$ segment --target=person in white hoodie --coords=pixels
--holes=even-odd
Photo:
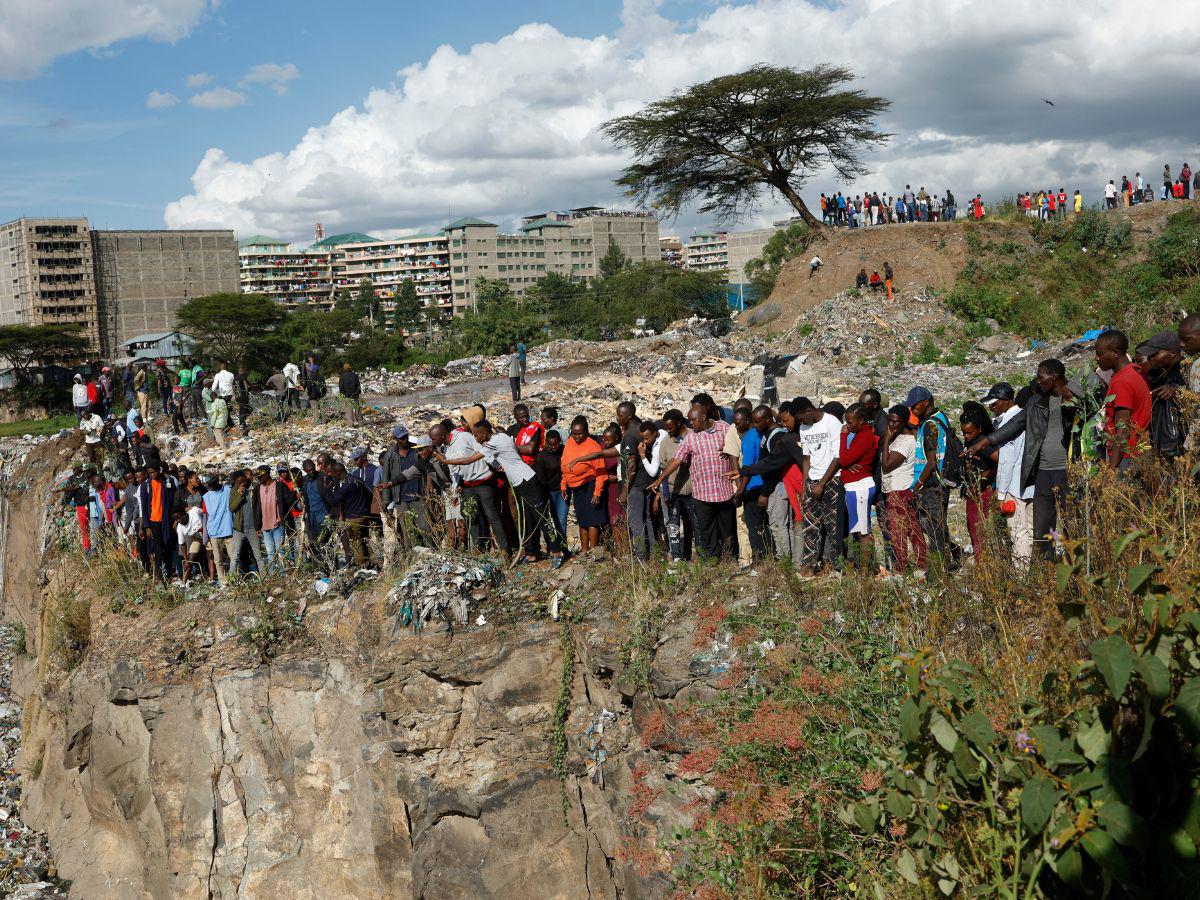
[[[1031,560],[1033,541],[1033,485],[1021,491],[1021,463],[1024,450],[1025,436],[1024,432],[1000,446],[996,482],[996,493],[1008,526],[1012,543],[1013,562],[1020,566],[1027,566]],[[999,382],[992,387],[982,400],[996,417],[995,425],[998,429],[1016,416],[1029,398],[1029,389],[1024,389],[1019,393],[1007,382]]]
[[[90,409],[87,388],[82,374],[76,374],[73,379],[72,392],[72,403],[77,416],[77,421],[81,423]]]

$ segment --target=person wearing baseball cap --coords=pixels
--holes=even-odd
[[[993,385],[987,393],[981,398],[981,402],[989,407],[992,413],[1001,414],[1010,407],[1015,397],[1016,392],[1012,385],[1007,382],[1000,382]],[[996,404],[1000,404],[999,409]]]
[[[425,474],[421,468],[421,460],[408,429],[402,424],[397,424],[391,431],[391,441],[381,460],[381,478],[379,492],[384,531],[384,552],[387,559],[399,548],[409,549],[413,546],[428,546],[429,521],[424,501]],[[430,442],[427,437],[422,437],[427,446]]]
[[[1059,510],[1068,497],[1068,461],[1078,448],[1078,439],[1074,437],[1078,400],[1086,392],[1077,382],[1067,380],[1065,368],[1061,360],[1050,358],[1038,364],[1035,381],[1036,394],[1030,393],[1028,401],[991,434],[982,436],[966,450],[968,454],[987,452],[1023,435],[1018,476],[1006,478],[1002,471],[997,480],[998,485],[1005,485],[1005,493],[1024,500],[1032,487],[1033,554],[1048,561],[1055,557],[1055,540],[1050,536],[1061,528]]]
[[[1154,450],[1158,455],[1168,458],[1179,457],[1184,451],[1185,432],[1176,394],[1186,385],[1182,367],[1183,347],[1178,332],[1174,330],[1165,330],[1155,334],[1136,349],[1146,359],[1142,369],[1151,393],[1152,401],[1149,435]]]
[[[951,426],[945,414],[937,409],[933,394],[928,388],[918,385],[910,389],[904,404],[918,421],[913,488],[917,507],[918,521],[927,541],[927,566],[932,566],[935,557],[942,558],[950,572],[958,568],[952,552],[947,522],[949,493],[941,478],[945,464],[946,452]]]

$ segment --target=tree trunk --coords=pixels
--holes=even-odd
[[[811,213],[799,194],[794,191],[786,181],[781,185],[776,185],[776,187],[786,198],[800,215],[805,223],[811,228],[816,229],[824,227],[822,222]]]

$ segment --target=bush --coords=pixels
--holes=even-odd
[[[969,667],[952,662],[937,665],[929,650],[901,656],[894,666],[909,691],[899,716],[903,741],[886,754],[886,783],[865,800],[843,809],[843,818],[871,834],[886,829],[901,840],[896,870],[912,885],[932,881],[945,896],[959,888],[1004,884],[1013,896],[1060,896],[1068,891],[1107,896],[1115,884],[1132,895],[1189,893],[1200,874],[1200,766],[1197,762],[1200,718],[1200,589],[1164,576],[1161,562],[1154,559],[1129,569],[1126,585],[1141,605],[1140,615],[1108,621],[1108,634],[1089,643],[1087,656],[1069,670],[1048,672],[1037,695],[1023,702],[1020,714],[1006,723],[986,714],[971,684],[985,681]],[[1081,592],[1120,588],[1112,569],[1086,578],[1081,554],[1059,565],[1059,586],[1068,618],[1082,613]],[[1116,562],[1141,535],[1138,531],[1118,540],[1111,555]],[[1173,548],[1159,547],[1161,555],[1174,556]]]
[[[1194,278],[1200,275],[1200,211],[1194,205],[1168,217],[1164,231],[1150,243],[1149,250],[1150,259],[1160,274],[1168,278]]]

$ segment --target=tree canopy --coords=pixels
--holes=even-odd
[[[400,283],[395,295],[392,316],[392,325],[399,330],[411,331],[421,327],[423,316],[423,310],[414,282],[406,279]]]
[[[268,297],[258,294],[219,293],[189,300],[176,312],[179,328],[197,339],[200,352],[214,359],[236,365],[244,360],[248,348],[272,335],[284,320],[285,312],[277,303]]]
[[[774,190],[787,200],[812,228],[820,225],[799,195],[801,186],[821,167],[829,165],[844,182],[866,173],[860,154],[891,136],[876,129],[875,118],[891,106],[888,100],[841,87],[855,78],[848,68],[823,64],[804,70],[760,64],[738,74],[719,77],[651,103],[640,112],[608,121],[602,128],[605,135],[631,152],[635,159],[617,182],[633,200],[674,216],[694,201],[701,201],[700,211],[724,221],[736,220],[758,204],[763,187]]]
[[[87,342],[78,325],[0,325],[0,356],[8,359],[14,371],[14,380],[21,384],[30,381],[30,370],[39,364],[45,364],[47,360],[81,356],[86,352]]]
[[[607,250],[605,254],[600,260],[598,266],[599,275],[601,279],[608,279],[630,266],[630,260],[620,249],[614,239],[610,236]]]

